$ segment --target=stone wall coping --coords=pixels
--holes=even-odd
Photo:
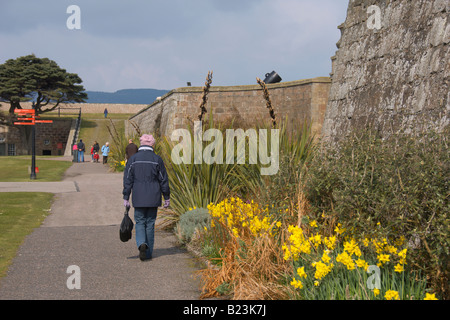
[[[266,84],[268,89],[283,88],[316,83],[331,83],[331,77],[314,77],[316,78],[289,81],[271,84]],[[174,89],[162,96],[160,100],[157,100],[128,119],[130,120],[151,108],[170,96],[177,93],[199,93],[203,92],[203,87],[195,86],[197,87],[182,87]],[[261,90],[261,87],[257,84],[255,85],[248,85],[226,86],[211,86],[209,92],[225,92],[248,91]]]

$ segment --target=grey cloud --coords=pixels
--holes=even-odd
[[[7,59],[34,52],[37,56],[46,56],[54,60],[62,67],[81,76],[87,89],[111,91],[138,86],[168,89],[185,85],[188,80],[195,85],[202,85],[209,69],[214,71],[213,85],[255,84],[255,77],[263,78],[266,72],[276,70],[285,81],[328,75],[331,68],[330,58],[336,49],[335,44],[339,38],[337,26],[345,20],[346,5],[343,1],[329,0],[314,1],[310,0],[188,0],[131,0],[127,1],[95,0],[34,0],[0,2],[0,41],[5,44],[0,52],[0,63]],[[66,28],[67,8],[72,3],[81,7],[82,29],[77,31],[71,31]]]

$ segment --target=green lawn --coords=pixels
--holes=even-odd
[[[31,167],[31,156],[19,156],[17,157],[0,157],[0,182],[24,182],[31,181],[30,178],[29,167]],[[46,160],[46,157],[40,156],[36,158],[36,167],[38,167],[39,171],[36,175],[37,179],[32,181],[46,182],[53,181],[60,181],[64,173],[72,164],[72,162],[64,161]]]
[[[26,236],[32,232],[34,228],[39,227],[49,212],[54,195],[47,193],[0,193],[0,280],[6,273],[7,269],[15,255],[19,247],[23,242]]]
[[[18,193],[0,193],[0,278],[6,274],[7,269],[15,255],[19,247],[23,242],[26,236],[32,232],[34,228],[39,227],[45,218],[49,213],[54,195],[49,193]],[[31,156],[20,156],[16,157],[0,157],[0,182],[27,182],[32,181],[27,167],[31,166]],[[36,166],[40,168],[35,181],[43,182],[56,181],[60,181],[64,173],[72,164],[73,162],[52,160],[46,160],[46,157],[40,156],[36,158]]]
[[[5,275],[9,265],[16,254],[18,249],[23,242],[26,236],[32,232],[34,228],[39,227],[49,213],[52,203],[54,195],[47,193],[0,193],[0,279]],[[106,126],[110,123],[109,119],[104,119],[103,114],[82,114],[82,123],[80,136],[85,142],[88,153],[91,145],[95,139],[101,145],[108,141],[112,141]],[[31,165],[31,156],[19,156],[15,157],[0,157],[0,182],[31,182],[30,177],[29,168]],[[65,171],[72,165],[72,161],[67,161],[47,160],[48,157],[38,156],[36,159],[36,165],[39,169],[36,181],[42,182],[55,181],[60,181]],[[107,116],[113,120],[118,130],[123,128],[124,122],[131,115],[119,114],[111,114]]]

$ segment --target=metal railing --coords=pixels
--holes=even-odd
[[[74,145],[77,144],[77,141],[81,124],[81,108],[79,108],[78,119],[77,117],[75,128],[72,144],[72,151]],[[68,109],[67,107],[66,109]],[[59,114],[59,111],[58,112]]]
[[[74,112],[65,112],[62,114],[67,115],[80,115],[81,113],[81,108],[70,108],[58,107],[57,110],[58,117],[61,117],[61,110],[70,110]]]

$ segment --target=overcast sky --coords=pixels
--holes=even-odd
[[[0,64],[9,59],[34,53],[37,57],[47,57],[57,62],[59,66],[82,77],[85,90],[111,92],[122,89],[137,88],[172,89],[185,86],[189,80],[193,86],[202,86],[209,70],[213,70],[213,85],[219,86],[256,84],[256,76],[264,80],[265,74],[274,70],[286,81],[290,81],[330,75],[332,57],[337,49],[335,45],[341,35],[336,26],[345,21],[348,0],[109,0],[0,0]],[[67,13],[67,9],[71,4],[80,7],[80,29],[69,29],[66,23],[73,13]]]

